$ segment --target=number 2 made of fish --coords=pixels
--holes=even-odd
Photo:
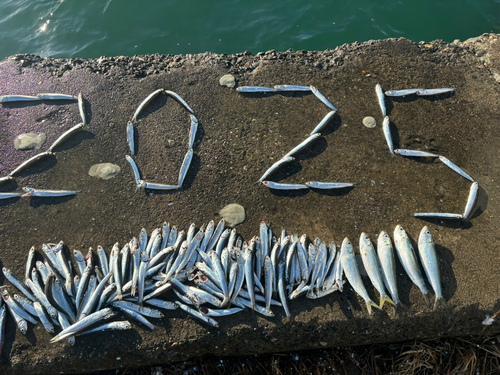
[[[324,104],[331,110],[312,131],[307,138],[298,145],[288,152],[278,161],[268,168],[256,183],[259,184],[261,183],[271,189],[283,190],[318,189],[334,189],[345,188],[354,186],[354,183],[338,182],[309,181],[304,184],[297,184],[279,183],[268,180],[266,178],[283,166],[295,160],[294,156],[304,150],[321,137],[320,131],[329,123],[336,114],[337,110],[333,105],[318,89],[313,86],[283,85],[277,85],[272,88],[260,86],[246,86],[238,87],[237,91],[241,93],[272,93],[295,92],[311,92]]]

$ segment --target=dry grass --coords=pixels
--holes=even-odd
[[[375,345],[363,347],[322,349],[311,351],[230,358],[208,358],[180,363],[134,369],[116,370],[98,373],[101,375],[195,375],[227,374],[252,375],[256,374],[277,375],[305,374],[309,375],[344,374],[378,375],[387,374],[415,375],[438,374],[456,374],[477,375],[500,374],[500,337],[479,338],[418,341],[388,345]]]

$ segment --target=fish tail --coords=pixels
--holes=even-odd
[[[408,307],[405,305],[400,301],[399,300],[396,304],[396,307],[394,308],[404,310],[408,310]]]
[[[121,301],[123,299],[123,295],[120,293],[121,294],[117,294],[117,299]]]
[[[381,310],[385,302],[387,302],[395,306],[397,306],[396,303],[394,303],[390,297],[386,295],[385,297],[381,297],[380,301],[380,305],[379,307]]]
[[[436,294],[434,306],[433,310],[435,311],[441,304],[442,306],[446,305],[446,301],[445,300],[442,296],[440,297],[439,298]]]
[[[369,301],[365,301],[368,311],[369,315],[372,315],[372,306],[378,309],[382,309],[376,303],[371,300],[367,300]]]
[[[131,291],[131,296],[135,296],[136,292],[136,288],[137,290],[136,286],[132,286]]]

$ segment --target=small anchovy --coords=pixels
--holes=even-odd
[[[439,158],[441,161],[442,162],[450,168],[459,174],[463,177],[467,179],[472,182],[474,182],[474,179],[471,177],[469,175],[456,165],[450,161],[450,160],[443,156],[439,156]]]
[[[12,176],[17,173],[26,168],[35,162],[49,155],[53,155],[51,151],[49,150],[50,151],[40,153],[32,157],[21,164],[8,175]]]
[[[282,190],[293,190],[306,189],[310,188],[307,185],[303,184],[294,184],[278,183],[270,181],[263,181],[263,185],[271,189]]]
[[[134,123],[137,123],[137,118],[140,113],[145,107],[147,105],[155,98],[160,94],[164,92],[164,89],[158,89],[149,95],[139,106],[133,116],[132,120],[130,120]]]
[[[86,117],[85,112],[84,102],[83,98],[82,93],[79,93],[78,98],[78,102],[79,112],[82,119],[83,124],[86,125],[87,125]]]
[[[384,93],[380,85],[381,84],[377,84],[375,88],[377,97],[382,113],[384,117],[388,115],[386,113],[386,109],[385,102]]]
[[[84,123],[80,123],[68,130],[59,137],[50,147],[48,151],[52,152],[53,149],[66,140],[75,134],[82,130],[85,125]]]
[[[319,133],[315,133],[306,138],[305,140],[295,147],[290,151],[282,158],[285,158],[291,156],[301,151],[310,145],[320,137],[322,135]]]
[[[10,176],[1,177],[0,180],[0,184],[2,184],[3,183],[14,179],[13,177],[9,175]]]
[[[7,199],[21,197],[21,194],[19,193],[0,193],[0,200],[5,199]]]
[[[310,134],[311,135],[312,135],[319,132],[321,130],[329,123],[332,118],[336,113],[336,111],[334,110],[328,113],[314,129]]]
[[[0,287],[0,290],[1,296],[11,312],[16,314],[21,318],[25,320],[27,320],[34,324],[37,324],[37,321],[27,312],[12,299],[7,290],[5,287]]]
[[[259,86],[241,86],[236,89],[236,91],[246,93],[251,93],[270,92],[275,92],[276,90],[272,88],[265,87]]]
[[[141,179],[140,180],[140,175],[139,170],[135,162],[129,155],[125,155],[126,160],[128,161],[132,168],[133,173],[136,184],[138,184]]]
[[[421,91],[425,89],[418,88],[416,89],[411,89],[393,90],[385,91],[385,95],[388,96],[397,97],[415,94],[420,91]]]
[[[456,90],[453,88],[440,88],[436,89],[423,89],[416,92],[416,94],[420,96],[437,95],[450,92],[454,92]]]
[[[142,315],[141,314],[126,308],[119,306],[116,307],[123,312],[131,318],[142,324],[151,330],[154,330],[154,325],[152,324]]]
[[[284,273],[285,267],[285,259],[284,261],[283,259],[279,261],[278,266],[278,290],[279,296],[287,317],[291,316],[287,303],[285,287],[285,271]]]
[[[63,196],[76,195],[77,191],[59,190],[41,190],[27,187],[23,187],[23,189],[26,193],[21,196],[24,197],[59,197]]]
[[[4,343],[5,336],[6,316],[6,306],[0,306],[0,356],[2,353],[2,351]]]
[[[473,213],[473,209],[477,200],[478,184],[478,182],[472,182],[468,198],[464,212],[463,217],[468,220],[470,219]]]
[[[193,115],[190,115],[191,122],[191,126],[189,134],[189,140],[188,149],[192,149],[193,147],[196,136],[198,126],[198,122],[197,118]]]
[[[70,95],[54,93],[41,93],[37,95],[38,98],[42,100],[78,100],[78,97]]]
[[[190,307],[179,302],[175,303],[183,310],[187,313],[196,318],[214,327],[218,327],[218,322],[206,315],[197,310]]]
[[[379,291],[380,295],[380,307],[381,309],[386,301],[394,305],[396,305],[390,298],[387,294],[384,285],[381,272],[378,258],[374,247],[368,235],[363,232],[360,237],[360,253],[363,264],[368,275],[371,281],[375,288]]]
[[[116,322],[112,322],[101,325],[87,331],[83,331],[78,334],[78,336],[92,333],[109,331],[114,330],[128,330],[132,328],[132,327],[129,321],[118,321]]]
[[[90,315],[75,323],[67,328],[63,329],[57,336],[53,337],[50,341],[52,343],[59,341],[67,337],[75,335],[84,330],[88,327],[94,324],[103,319],[107,319],[117,314],[110,309],[112,308],[105,308]]]
[[[200,307],[200,312],[201,312],[207,316],[211,317],[215,317],[226,316],[230,315],[243,311],[243,309],[238,307],[221,309],[212,309],[204,307]]]
[[[19,305],[26,311],[30,314],[36,317],[37,313],[34,307],[32,302],[23,296],[15,294],[14,293],[14,298]]]
[[[394,153],[401,156],[412,157],[439,157],[439,155],[423,151],[418,150],[402,149],[397,149],[393,151],[395,152]]]
[[[281,159],[272,165],[261,177],[257,182],[258,183],[262,183],[266,177],[285,164],[286,164],[294,160],[295,160],[295,158],[291,156],[286,156]]]
[[[462,220],[463,218],[464,220],[464,216],[460,214],[448,213],[414,213],[413,216],[418,218],[439,219]]]
[[[191,108],[187,103],[187,102],[183,100],[181,96],[176,93],[172,91],[166,90],[164,90],[164,93],[174,98],[175,99],[185,108],[193,115],[194,115],[194,111]]]
[[[127,142],[132,156],[136,155],[135,154],[134,134],[134,127],[132,122],[129,122],[127,125]]]
[[[53,333],[55,332],[53,324],[51,323],[41,305],[38,301],[34,301],[34,307],[36,311],[38,316],[44,327],[48,332]]]
[[[310,181],[305,183],[309,188],[324,189],[336,189],[349,187],[353,187],[354,185],[353,183],[349,183],[331,182],[324,182]]]
[[[142,180],[138,180],[137,183],[137,187],[140,188],[154,190],[174,190],[179,189],[179,185],[169,185],[165,184],[153,183]]]
[[[0,96],[0,103],[14,102],[19,101],[38,101],[41,99],[37,96],[17,95],[3,95],[5,96]]]
[[[308,86],[288,85],[275,85],[274,88],[277,91],[311,91],[311,88]]]
[[[22,280],[10,270],[4,267],[2,269],[3,273],[8,280],[20,291],[33,302],[37,300],[36,299],[28,289]]]
[[[380,308],[376,303],[371,300],[365,288],[360,275],[353,247],[351,243],[347,237],[343,241],[341,248],[341,252],[340,256],[342,267],[344,271],[349,282],[353,288],[365,301],[368,311],[369,315],[373,314],[372,313],[372,307]]]
[[[162,309],[169,310],[176,310],[178,307],[174,302],[157,299],[152,298],[148,299],[145,298],[144,301],[145,303]]]
[[[320,93],[318,89],[313,86],[310,86],[310,88],[313,93],[321,102],[334,111],[337,111],[337,107],[336,109],[331,102],[322,94]]]
[[[396,246],[396,250],[400,261],[407,274],[415,285],[417,285],[423,294],[427,303],[428,300],[428,291],[421,273],[414,251],[407,234],[401,225],[397,225],[394,232],[394,242]]]
[[[161,318],[165,315],[158,310],[146,307],[142,307],[131,302],[127,301],[116,301],[112,303],[113,306],[118,308],[122,307],[138,313],[144,316],[150,317],[153,318]]]
[[[394,149],[392,137],[390,129],[390,124],[389,117],[387,116],[385,116],[383,122],[383,132],[386,139],[387,144],[392,155],[394,155]]]
[[[18,327],[18,329],[22,332],[20,333],[26,334],[28,328],[27,321],[20,316],[13,310],[9,307],[11,306],[6,305],[15,321]]]
[[[418,243],[419,256],[428,280],[433,288],[435,293],[435,296],[434,311],[442,301],[444,302],[441,285],[441,280],[439,268],[439,264],[435,248],[435,244],[431,234],[427,226],[424,226],[421,231],[419,236]]]
[[[396,265],[395,261],[394,252],[391,240],[388,234],[383,230],[378,237],[377,250],[378,259],[379,259],[382,271],[382,275],[385,285],[389,291],[392,297],[392,299],[396,305],[400,304],[397,285],[396,274]]]
[[[253,310],[265,316],[270,317],[274,317],[275,315],[274,314],[270,309],[268,310],[264,307],[256,304],[253,308]],[[241,297],[237,297],[234,302],[237,302],[245,306],[245,307],[252,308],[252,305],[251,301]]]
[[[28,256],[27,263],[26,261],[25,276],[25,280],[30,278],[31,272],[32,266],[33,268],[33,263],[35,255],[35,248],[36,247],[32,246],[29,251]]]
[[[181,187],[183,183],[190,165],[192,160],[193,154],[193,150],[189,149],[185,156],[179,172],[178,184],[180,188]]]

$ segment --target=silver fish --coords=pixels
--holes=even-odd
[[[475,206],[477,200],[477,196],[479,185],[478,187],[478,182],[473,182],[470,189],[468,198],[464,212],[463,217],[467,220],[469,220],[474,212],[473,210]]]
[[[134,132],[134,127],[132,122],[129,122],[127,125],[127,142],[132,156],[136,155],[135,154]]]
[[[270,308],[273,291],[273,283],[274,285],[273,277],[272,266],[270,258],[268,255],[266,255],[264,261],[265,286],[265,296],[266,310],[270,312]]]
[[[0,200],[4,199],[17,198],[21,197],[22,195],[19,193],[0,193]]]
[[[29,166],[47,156],[52,155],[54,154],[49,150],[50,151],[40,153],[30,158],[21,164],[10,173],[9,176],[12,176],[18,173]]]
[[[437,95],[450,92],[454,92],[456,90],[453,88],[440,88],[436,89],[423,89],[416,92],[416,94],[420,96]]]
[[[70,95],[65,94],[51,93],[41,93],[36,96],[42,100],[78,100],[78,97]]]
[[[19,101],[37,101],[42,100],[37,96],[17,95],[2,95],[4,96],[0,96],[0,103],[14,102]]]
[[[0,306],[0,356],[2,353],[3,346],[4,344],[5,336],[6,316],[7,315],[6,310],[6,306]]]
[[[72,195],[76,195],[77,191],[61,190],[44,190],[31,188],[27,187],[23,187],[24,192],[26,193],[21,196],[24,197],[59,197]]]
[[[439,268],[439,264],[435,248],[435,244],[431,234],[427,226],[424,226],[421,231],[419,236],[418,243],[419,256],[428,280],[433,288],[436,296],[435,295],[434,311],[441,302],[445,302],[442,295],[441,278]]]
[[[394,149],[391,132],[390,129],[390,124],[389,117],[387,116],[385,116],[383,122],[383,132],[386,139],[387,144],[392,155],[394,155]]]
[[[313,131],[309,134],[312,135],[319,132],[321,130],[327,125],[336,113],[335,109],[334,111],[330,111],[321,121],[313,130]]]
[[[148,328],[152,330],[154,330],[154,325],[151,324],[144,316],[139,313],[123,307],[121,306],[114,306],[133,319],[142,324]]]
[[[282,305],[288,318],[289,317],[291,316],[287,303],[284,281],[285,260],[280,260],[278,264],[278,291]]]
[[[107,319],[117,314],[110,309],[112,308],[105,308],[88,316],[68,327],[64,329],[57,335],[50,340],[51,344],[73,335],[77,334],[92,325],[103,319]]]
[[[34,301],[34,307],[36,311],[38,316],[44,327],[48,332],[53,333],[55,332],[53,324],[50,321],[46,315],[41,305],[38,301]]]
[[[70,323],[64,314],[58,314],[58,319],[60,326],[64,329],[68,328],[71,324]],[[73,346],[74,346],[75,342],[75,337],[73,336],[69,336],[67,339],[68,343]]]
[[[387,294],[385,289],[384,284],[381,273],[379,261],[374,247],[368,235],[362,233],[360,237],[360,253],[363,264],[368,275],[372,283],[379,292],[380,294],[380,307],[381,309],[386,301],[394,305],[396,305],[390,298]]]
[[[384,93],[380,85],[381,84],[376,84],[376,86],[375,88],[377,97],[382,113],[384,117],[387,116],[385,102]]]
[[[439,219],[440,219],[463,220],[464,216],[460,214],[448,213],[414,213],[413,216],[418,218]]]
[[[203,321],[204,322],[214,327],[218,327],[218,322],[213,319],[210,317],[190,307],[179,302],[175,302],[179,307],[180,308],[192,316]]]
[[[257,182],[258,183],[262,183],[267,176],[268,176],[276,170],[283,166],[283,165],[293,161],[295,160],[295,158],[291,156],[286,156],[281,159],[273,164],[261,177]]]
[[[310,145],[320,137],[321,137],[321,133],[314,133],[307,138],[302,142],[286,154],[283,158],[285,158],[289,156],[292,156],[297,153],[303,150]]]
[[[459,174],[463,177],[467,179],[472,182],[474,182],[474,179],[471,177],[459,167],[450,161],[450,160],[443,156],[439,156],[440,161]]]
[[[388,96],[397,97],[415,94],[418,92],[424,90],[419,88],[418,88],[416,89],[411,89],[393,90],[385,91],[385,95]]]
[[[278,183],[270,181],[262,181],[263,185],[271,189],[282,190],[293,190],[306,189],[310,188],[307,185],[303,184],[294,184]]]
[[[30,292],[27,288],[23,281],[7,268],[3,267],[2,269],[3,273],[8,280],[20,291],[33,302],[37,300],[36,299]]]
[[[238,307],[233,308],[219,309],[212,309],[204,307],[200,307],[200,311],[207,316],[211,317],[215,317],[226,316],[230,315],[243,311],[243,309]]]
[[[352,244],[347,237],[343,241],[341,247],[341,255],[340,253],[342,267],[344,271],[349,282],[353,288],[365,301],[368,311],[371,316],[372,313],[372,307],[380,308],[376,303],[371,300],[365,288],[360,275],[357,263]]]
[[[241,86],[236,89],[236,91],[246,93],[251,93],[270,92],[275,92],[276,90],[272,88],[265,87],[259,86]]]
[[[394,252],[391,240],[388,234],[384,230],[380,234],[378,239],[377,250],[378,259],[379,259],[382,271],[382,275],[385,285],[391,294],[393,300],[396,305],[400,304],[397,286],[396,271],[396,266],[395,261]]]
[[[225,225],[225,221],[223,220],[224,219],[220,220],[214,232],[206,249],[207,252],[213,249],[219,239],[224,230]]]
[[[183,183],[190,165],[192,160],[193,154],[193,150],[189,149],[185,156],[179,172],[178,184],[180,188],[181,187]]]
[[[80,332],[78,335],[84,335],[92,333],[109,331],[116,330],[128,330],[132,328],[130,322],[126,321],[117,321],[119,322],[114,322],[106,323],[104,324],[89,330]]]
[[[131,165],[134,176],[134,178],[137,186],[139,183],[140,180],[141,182],[140,174],[139,170],[134,160],[128,155],[125,156],[126,159],[129,163]]]
[[[176,310],[178,307],[174,302],[151,298],[147,299],[145,298],[144,302],[150,305],[167,310]]]
[[[86,119],[84,102],[83,98],[82,93],[79,93],[78,98],[78,103],[79,111],[82,121],[82,122],[84,125],[88,125]]]
[[[77,265],[77,268],[76,268],[80,276],[82,275],[86,267],[86,263],[83,254],[78,250],[74,250],[73,253],[73,255]],[[101,267],[102,269],[102,264]]]
[[[288,85],[275,85],[274,88],[277,91],[311,91],[311,88],[308,86]]]
[[[349,183],[331,182],[327,182],[309,181],[304,184],[310,188],[321,189],[338,189],[342,188],[353,187],[354,185],[353,183]]]
[[[334,111],[337,111],[337,107],[336,109],[331,102],[322,94],[320,93],[318,89],[313,86],[310,86],[310,88],[313,93],[321,102]]]
[[[198,121],[197,119],[194,115],[190,115],[191,122],[191,126],[189,134],[189,138],[188,149],[192,149],[193,147],[196,136],[198,125]]]
[[[439,157],[439,155],[423,151],[418,150],[400,149],[396,149],[395,151],[394,149],[394,153],[401,156],[412,157],[430,157],[434,158],[435,157]]]
[[[29,249],[28,258],[26,264],[25,276],[25,280],[30,278],[31,272],[31,268],[32,270],[35,254],[35,247],[33,246]]]
[[[165,315],[158,310],[146,307],[142,307],[131,302],[127,301],[116,301],[112,303],[113,306],[118,308],[121,307],[134,311],[141,314],[142,315],[153,318],[161,318]]]
[[[3,183],[14,179],[13,177],[9,175],[10,176],[5,176],[0,178],[0,184],[2,184]]]
[[[140,188],[154,190],[176,190],[180,188],[180,186],[178,185],[172,185],[156,183],[148,182],[143,180],[139,180],[138,182],[137,180],[137,187]]]
[[[176,93],[172,91],[166,90],[164,90],[165,94],[166,94],[172,97],[176,100],[186,109],[193,115],[194,115],[194,111],[191,108],[187,103],[187,102],[183,100],[181,96]]]
[[[84,128],[85,124],[84,123],[80,123],[71,128],[62,134],[50,147],[48,151],[48,152],[52,152],[54,148],[61,144],[62,143],[66,140],[74,135]]]
[[[234,301],[238,302],[246,307],[253,308],[254,311],[258,312],[263,315],[269,317],[274,317],[274,313],[269,309],[268,311],[265,307],[258,305],[252,306],[252,302],[248,300],[241,297],[237,297]]]
[[[32,302],[28,299],[20,295],[14,294],[13,298],[14,298],[17,303],[27,312],[32,315],[36,317],[37,313]]]
[[[136,123],[137,123],[137,118],[143,109],[155,98],[160,94],[164,92],[164,89],[158,89],[149,95],[139,106],[135,112],[131,121],[131,122]]]
[[[428,291],[423,278],[412,246],[409,240],[408,236],[404,230],[401,225],[397,225],[394,232],[394,240],[398,257],[403,267],[413,283],[417,285],[423,294],[427,303],[428,301]]]

